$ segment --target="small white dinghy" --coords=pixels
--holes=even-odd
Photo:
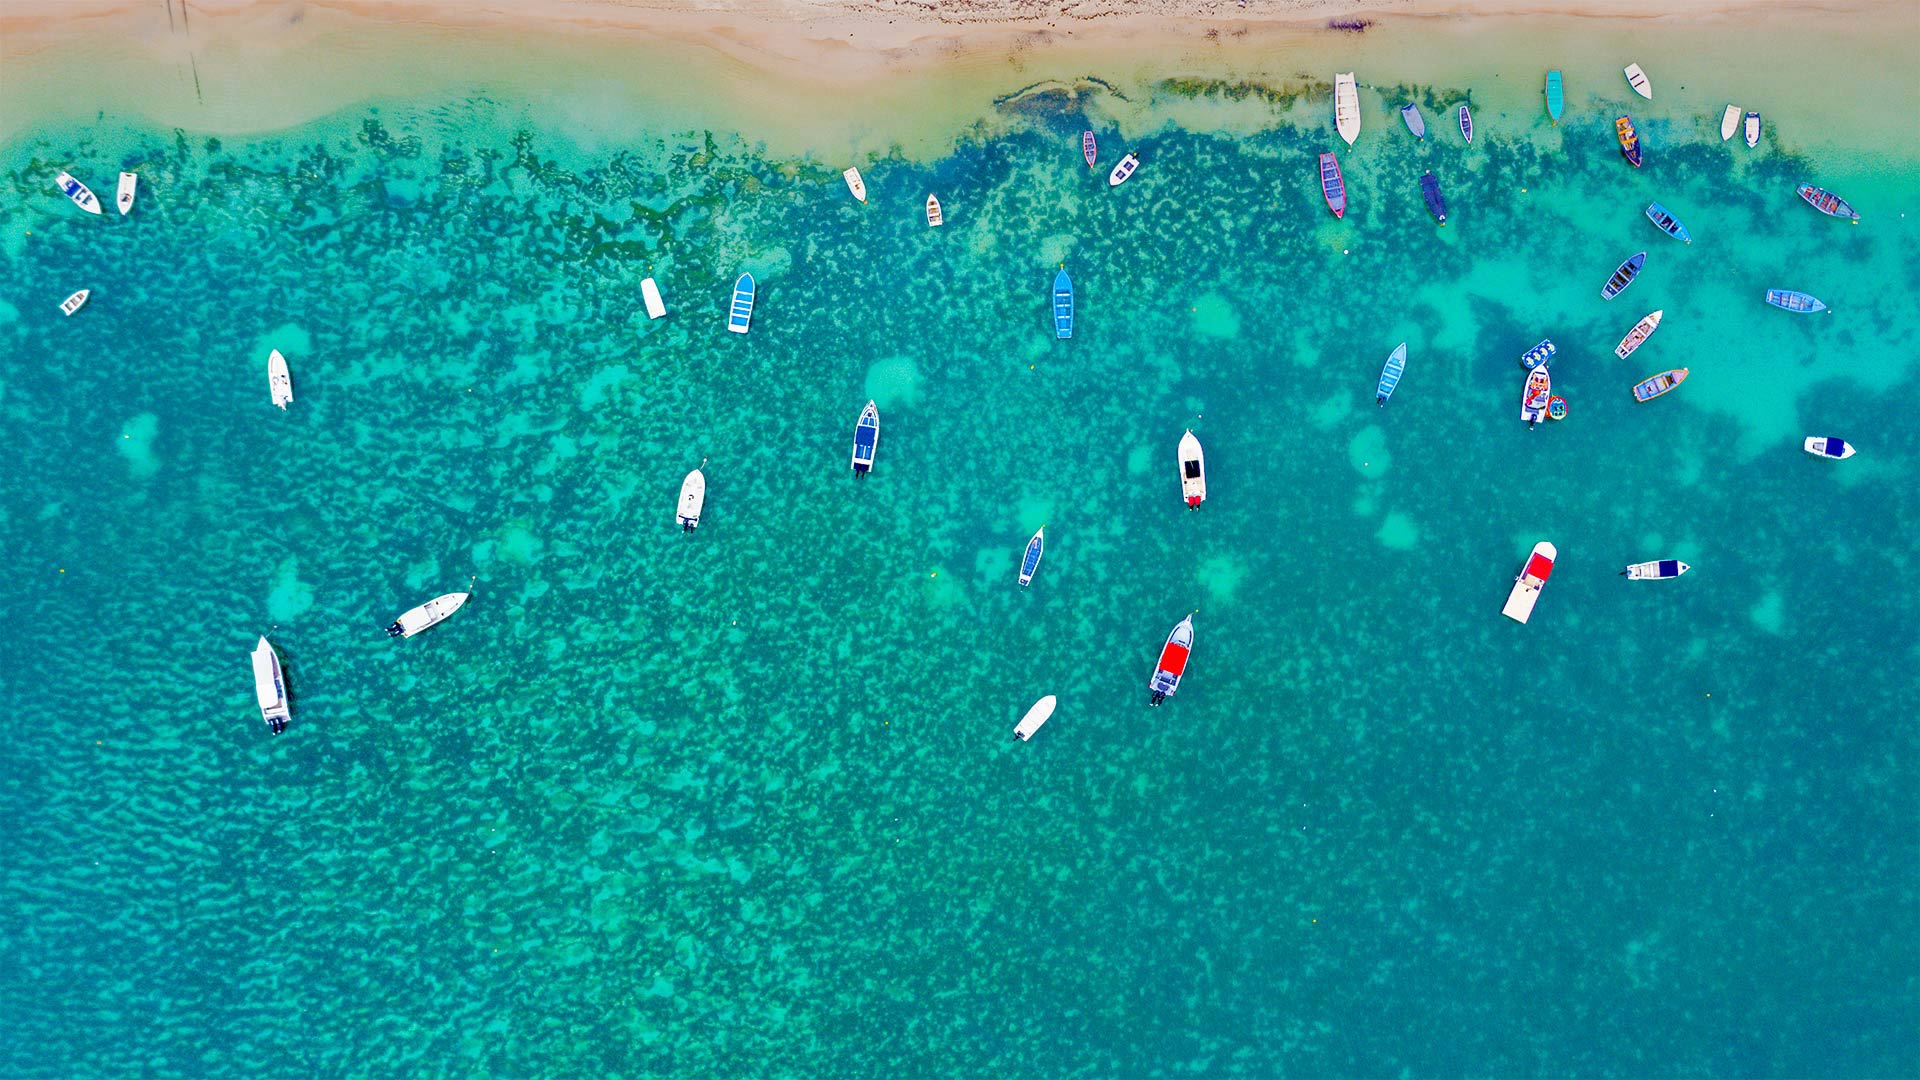
[[[1122,184],[1132,175],[1139,165],[1139,160],[1136,154],[1128,153],[1119,161],[1110,173],[1109,180],[1110,187]]]
[[[1644,98],[1649,100],[1653,98],[1650,82],[1640,65],[1636,64],[1629,65],[1623,69],[1626,77],[1633,90]]]
[[[1655,580],[1677,578],[1691,569],[1690,565],[1677,560],[1658,560],[1628,565],[1620,574],[1632,580]]]
[[[60,305],[63,314],[69,317],[82,308],[86,303],[90,295],[90,290],[82,289],[69,296]]]
[[[1722,142],[1728,141],[1740,128],[1742,117],[1742,110],[1740,106],[1730,103],[1724,112],[1721,127]]]
[[[940,227],[943,223],[942,208],[936,196],[930,193],[926,202],[926,214],[929,227]]]
[[[698,526],[703,509],[705,493],[705,478],[701,469],[697,468],[686,475],[681,488],[676,515],[677,521],[685,532],[693,532]]]
[[[1057,700],[1053,694],[1042,698],[1032,706],[1018,724],[1014,732],[1015,738],[1026,742],[1050,717],[1056,708]]]
[[[650,319],[657,319],[663,317],[666,313],[664,303],[655,279],[647,276],[641,283],[641,288],[644,305]]]
[[[852,194],[858,201],[864,204],[867,200],[867,194],[864,182],[857,168],[849,167],[843,175]]]
[[[1551,574],[1558,550],[1551,542],[1542,541],[1535,545],[1527,563],[1516,579],[1502,613],[1523,624],[1529,621],[1541,589]]]
[[[1355,143],[1361,127],[1361,116],[1358,103],[1354,72],[1336,74],[1335,87],[1335,108],[1336,130],[1350,147]]]
[[[85,184],[63,171],[56,177],[56,183],[60,191],[85,212],[97,215],[103,213],[98,200]]]
[[[1856,454],[1856,448],[1839,437],[1806,437],[1803,445],[1806,452],[1816,456],[1837,460],[1843,460]]]
[[[1180,441],[1178,451],[1181,480],[1182,495],[1189,509],[1197,509],[1206,498],[1206,482],[1203,450],[1197,437],[1188,429]]]
[[[441,595],[404,613],[393,623],[386,628],[389,636],[409,638],[443,621],[466,603],[470,597],[469,593],[461,592]]]
[[[117,202],[119,213],[123,216],[128,214],[134,205],[137,191],[137,174],[133,172],[123,172],[119,174],[117,193]]]
[[[271,397],[274,404],[284,410],[293,399],[289,369],[286,360],[279,350],[275,349],[270,352],[268,367]]]
[[[263,719],[275,735],[283,733],[291,716],[281,661],[268,641],[262,635],[251,655],[257,698]]]

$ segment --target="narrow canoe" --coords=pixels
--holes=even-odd
[[[1070,277],[1062,267],[1056,275],[1052,287],[1052,307],[1057,339],[1069,339],[1073,336],[1074,322],[1074,290]]]
[[[1642,152],[1639,138],[1630,117],[1626,114],[1616,118],[1616,134],[1623,157],[1634,167],[1639,168],[1642,162]]]
[[[728,325],[729,331],[742,334],[748,333],[756,295],[756,282],[750,273],[742,273],[737,280],[732,296]]]
[[[1652,100],[1651,83],[1639,64],[1631,64],[1624,68],[1624,73],[1632,89],[1645,99]]]
[[[133,172],[123,172],[119,174],[117,193],[117,202],[119,213],[123,216],[127,215],[133,207],[137,192],[137,174]]]
[[[1647,253],[1643,251],[1631,257],[1618,266],[1603,288],[1601,295],[1603,300],[1611,300],[1632,283],[1644,267]]]
[[[1097,143],[1094,131],[1088,130],[1083,132],[1082,146],[1083,155],[1089,168],[1095,167],[1097,159]]]
[[[1855,223],[1859,222],[1859,216],[1845,200],[1832,193],[1809,184],[1801,184],[1796,189],[1801,198],[1816,209],[1832,217],[1849,219]]]
[[[1357,90],[1354,72],[1336,74],[1335,89],[1335,110],[1336,128],[1341,137],[1352,147],[1360,131],[1361,121],[1357,97]]]
[[[641,286],[644,307],[650,319],[657,319],[662,317],[667,313],[656,281],[651,276],[643,279]]]
[[[1687,563],[1669,559],[1630,564],[1620,573],[1632,580],[1655,580],[1677,578],[1692,568]]]
[[[1827,310],[1827,305],[1811,295],[1804,292],[1788,290],[1771,289],[1766,292],[1765,299],[1766,303],[1786,311],[1801,313],[1816,313]]]
[[[1691,240],[1690,233],[1683,224],[1658,202],[1649,204],[1645,211],[1647,218],[1669,236],[1690,244]]]
[[[850,191],[857,200],[864,204],[867,200],[867,191],[863,180],[857,168],[850,167],[842,174]]]
[[[1377,388],[1377,404],[1383,408],[1393,394],[1403,374],[1407,352],[1407,343],[1401,342],[1391,354],[1382,369]]]
[[[1032,706],[1017,725],[1014,734],[1018,740],[1027,741],[1048,720],[1055,710],[1058,701],[1054,695],[1049,695],[1042,698]]]
[[[877,453],[877,446],[880,424],[876,403],[871,399],[864,407],[857,421],[851,458],[852,469],[857,477],[870,473]]]
[[[272,349],[269,358],[269,372],[270,394],[272,403],[284,411],[293,399],[289,368],[284,356],[278,349]]]
[[[1721,126],[1721,133],[1723,141],[1728,141],[1739,129],[1742,113],[1740,106],[1730,103],[1723,114]]]
[[[1324,199],[1336,219],[1343,218],[1347,203],[1342,174],[1334,154],[1329,152],[1320,154],[1319,167]]]
[[[929,227],[940,227],[943,223],[942,208],[936,196],[930,193],[926,202],[926,214]]]
[[[85,305],[90,295],[90,290],[82,289],[72,294],[61,302],[60,308],[65,316],[70,317]]]
[[[1139,164],[1138,156],[1132,153],[1126,153],[1110,173],[1109,180],[1110,187],[1122,184],[1133,175]]]
[[[82,210],[98,216],[102,212],[98,200],[85,184],[63,171],[56,177],[56,183],[60,191]]]
[[[1749,148],[1757,147],[1761,132],[1761,115],[1757,112],[1748,112],[1745,117],[1745,126],[1744,137]]]
[[[705,492],[705,478],[701,469],[697,468],[684,477],[676,510],[676,520],[685,532],[693,532],[698,526],[703,512]]]
[[[1019,584],[1024,587],[1030,584],[1044,553],[1044,526],[1042,526],[1030,540],[1024,551],[1019,576]]]
[[[1178,451],[1183,499],[1189,509],[1197,509],[1207,498],[1204,453],[1198,438],[1188,429],[1180,440]]]
[[[1616,357],[1626,359],[1646,341],[1657,328],[1664,314],[1663,310],[1657,310],[1642,318],[1616,347]]]
[[[1813,455],[1837,460],[1849,458],[1855,454],[1856,448],[1843,439],[1836,437],[1816,437],[1806,437],[1803,445],[1806,452]]]
[[[1517,575],[1502,613],[1523,624],[1528,622],[1537,602],[1540,591],[1551,575],[1557,556],[1557,548],[1550,542],[1542,541],[1535,545],[1523,570]]]
[[[1633,386],[1633,394],[1636,400],[1644,402],[1665,394],[1674,389],[1686,379],[1690,369],[1682,368],[1659,373]]]
[[[1436,178],[1429,171],[1422,176],[1420,183],[1424,199],[1430,211],[1443,227],[1447,221],[1446,206]]]
[[[1470,111],[1468,106],[1463,105],[1458,108],[1458,124],[1466,144],[1471,145],[1473,137],[1473,123]]]
[[[1401,107],[1400,114],[1409,130],[1414,134],[1417,139],[1423,139],[1426,132],[1426,125],[1422,116],[1415,103],[1407,103]]]
[[[1547,73],[1546,94],[1547,107],[1551,122],[1556,124],[1563,114],[1564,104],[1563,77],[1561,71],[1555,70]]]

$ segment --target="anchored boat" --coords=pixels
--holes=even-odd
[[[1445,226],[1447,217],[1444,199],[1440,191],[1437,179],[1428,171],[1421,177],[1420,184],[1424,199],[1430,211],[1437,219],[1439,224]]]
[[[1335,89],[1335,109],[1336,129],[1341,136],[1351,147],[1357,138],[1361,123],[1354,72],[1336,74]]]
[[[471,594],[462,592],[441,595],[404,613],[393,623],[386,628],[389,636],[409,638],[443,621],[467,602]]]
[[[1747,145],[1751,148],[1757,147],[1761,132],[1761,114],[1756,111],[1748,111],[1745,116],[1745,129],[1744,134]]]
[[[89,213],[98,215],[102,212],[98,200],[85,184],[63,171],[57,175],[56,182],[59,190],[80,208]]]
[[[1055,710],[1057,702],[1055,695],[1049,695],[1042,698],[1031,707],[1018,724],[1014,732],[1015,738],[1026,742],[1047,721]]]
[[[1042,526],[1030,540],[1024,552],[1019,575],[1019,584],[1024,587],[1028,586],[1040,562],[1044,552],[1044,526]]]
[[[643,278],[641,285],[644,306],[650,319],[657,319],[664,316],[666,311],[658,286],[652,277]]]
[[[133,172],[121,172],[118,179],[117,194],[117,202],[119,213],[123,216],[127,215],[133,207],[137,192],[137,174]]]
[[[940,227],[943,223],[942,208],[936,196],[930,193],[926,201],[926,214],[929,227]]]
[[[1206,498],[1206,482],[1203,450],[1197,437],[1188,429],[1180,441],[1178,448],[1182,491],[1182,495],[1189,509],[1197,509]]]
[[[1157,707],[1167,697],[1175,693],[1184,673],[1184,669],[1189,659],[1194,637],[1191,614],[1173,628],[1166,640],[1149,684],[1152,695],[1150,704]]]
[[[250,655],[257,699],[263,719],[273,734],[283,733],[290,719],[289,701],[280,657],[263,635]]]
[[[1377,388],[1377,404],[1383,408],[1395,391],[1404,371],[1407,349],[1406,343],[1402,342],[1392,352],[1384,365]]]
[[[1092,130],[1085,130],[1083,134],[1082,145],[1083,155],[1089,168],[1095,167],[1097,159],[1097,145],[1095,134]]]
[[[1551,378],[1547,365],[1543,362],[1529,370],[1523,389],[1522,406],[1520,412],[1521,419],[1531,427],[1547,417],[1551,398]]]
[[[1620,574],[1632,580],[1653,580],[1677,578],[1691,569],[1689,565],[1677,560],[1658,560],[1628,565]]]
[[[293,394],[288,366],[283,354],[276,348],[270,351],[269,370],[270,395],[273,404],[284,410],[293,399]]]
[[[84,306],[90,296],[90,290],[82,289],[70,295],[60,305],[63,314],[70,317]]]
[[[1523,624],[1528,622],[1536,604],[1541,589],[1550,576],[1557,556],[1557,548],[1550,542],[1542,541],[1535,545],[1525,566],[1518,576],[1503,609],[1503,614]]]
[[[1639,138],[1629,115],[1622,115],[1616,119],[1616,133],[1622,155],[1633,167],[1640,168],[1642,161],[1642,153]]]
[[[1843,439],[1836,437],[1807,437],[1804,442],[1804,448],[1807,453],[1830,459],[1841,460],[1852,457],[1857,449]]]
[[[1347,203],[1342,174],[1334,154],[1327,152],[1320,155],[1319,166],[1323,195],[1329,208],[1337,219],[1342,219]]]
[[[854,198],[864,204],[867,200],[867,194],[864,182],[857,168],[851,167],[842,174]]]
[[[1632,89],[1645,99],[1652,100],[1652,94],[1650,82],[1639,64],[1631,64],[1624,68],[1625,75]]]
[[[1849,219],[1856,224],[1859,220],[1859,216],[1847,202],[1835,194],[1812,185],[1803,183],[1795,189],[1802,199],[1821,212],[1833,217]]]
[[[1132,176],[1139,164],[1138,156],[1130,152],[1123,156],[1110,173],[1109,180],[1110,187],[1117,186],[1123,183]]]
[[[1669,370],[1655,375],[1634,386],[1632,392],[1637,401],[1645,402],[1672,391],[1686,379],[1690,369],[1683,368]]]
[[[1416,104],[1409,102],[1401,107],[1400,114],[1403,120],[1410,131],[1418,139],[1423,139],[1426,131],[1424,119],[1418,109]]]
[[[1057,339],[1069,339],[1073,336],[1074,322],[1074,289],[1070,278],[1063,266],[1057,273],[1052,286],[1053,317],[1055,325]]]
[[[1601,294],[1603,300],[1610,300],[1616,296],[1633,282],[1644,266],[1646,255],[1644,251],[1636,254],[1620,264],[1603,287]]]
[[[1645,211],[1647,218],[1669,236],[1690,244],[1691,240],[1690,233],[1683,224],[1658,202],[1649,203]]]
[[[1564,94],[1562,73],[1556,69],[1547,73],[1546,92],[1546,99],[1550,122],[1556,125],[1562,115],[1564,107]]]
[[[1721,126],[1721,131],[1723,142],[1729,140],[1739,129],[1742,116],[1742,109],[1736,104],[1729,103],[1723,115]]]
[[[1788,311],[1800,313],[1816,313],[1827,310],[1827,305],[1809,294],[1798,291],[1771,289],[1766,292],[1765,300],[1768,304]]]
[[[1621,359],[1626,359],[1646,341],[1657,328],[1663,316],[1663,310],[1656,310],[1641,319],[1616,347],[1616,356]]]
[[[728,331],[743,334],[748,333],[755,301],[756,282],[750,273],[742,273],[737,280],[732,296],[728,325]]]
[[[689,472],[683,481],[676,510],[676,520],[685,532],[693,532],[698,527],[703,511],[706,485],[703,472],[699,467]]]
[[[851,467],[856,476],[866,475],[871,471],[876,453],[880,426],[877,406],[871,399],[863,409],[857,421],[851,460]]]
[[[1465,142],[1471,146],[1473,135],[1473,124],[1471,114],[1468,106],[1463,104],[1458,108],[1458,123]]]

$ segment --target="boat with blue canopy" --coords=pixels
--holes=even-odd
[[[1628,565],[1620,574],[1632,580],[1656,580],[1677,578],[1691,569],[1690,565],[1678,560],[1666,559],[1632,564]]]
[[[1063,266],[1057,273],[1052,286],[1052,307],[1057,339],[1069,339],[1073,336],[1074,320],[1074,289],[1070,278]]]
[[[863,409],[857,421],[852,454],[852,468],[857,477],[870,473],[876,455],[879,430],[879,419],[876,403],[871,399]]]
[[[1385,364],[1381,373],[1377,389],[1377,404],[1383,408],[1393,394],[1403,374],[1407,352],[1406,342],[1401,342],[1390,355]]]
[[[1019,584],[1024,587],[1029,585],[1044,553],[1044,525],[1033,536],[1026,547],[1022,560],[1019,576]]]

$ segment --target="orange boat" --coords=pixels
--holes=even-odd
[[[1620,144],[1621,152],[1628,162],[1635,167],[1641,167],[1642,157],[1640,142],[1630,116],[1624,115],[1616,119],[1616,133]]]

